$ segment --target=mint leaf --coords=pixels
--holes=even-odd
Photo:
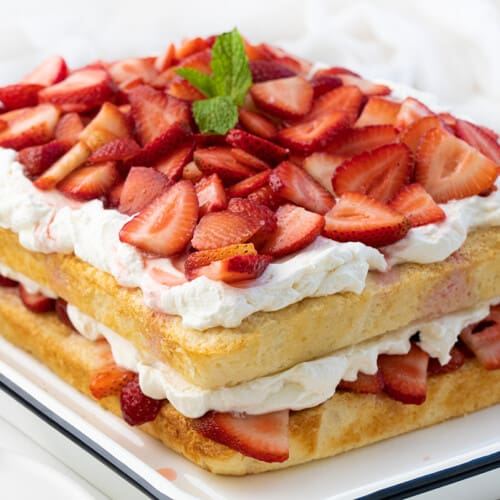
[[[202,133],[206,134],[210,133],[219,134],[224,134],[235,126],[238,121],[238,110],[231,97],[227,96],[219,96],[208,99],[193,102],[193,115]]]
[[[243,40],[236,28],[232,31],[218,36],[213,47],[211,66],[213,73],[213,81],[216,94],[220,96],[231,96],[237,105],[242,105],[246,95],[252,83],[251,74]]]
[[[177,74],[184,78],[188,81],[199,90],[207,97],[213,97],[217,95],[215,92],[212,77],[193,68],[185,67],[184,68],[180,68],[175,71]]]

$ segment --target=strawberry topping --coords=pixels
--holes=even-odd
[[[114,394],[118,394],[127,384],[133,380],[136,376],[133,372],[124,368],[120,367],[115,364],[109,364],[95,371],[92,376],[89,386],[90,391],[96,399],[103,399],[103,398]]]
[[[65,79],[68,74],[68,69],[65,60],[60,56],[54,55],[43,62],[21,80],[22,83],[40,85],[45,87],[48,86],[53,85]]]
[[[467,121],[461,120],[457,120],[456,125],[456,132],[457,136],[467,142],[471,146],[477,149],[484,155],[489,158],[499,166],[500,166],[500,145],[498,142],[498,137],[493,136],[482,128],[475,125]]]
[[[32,180],[39,176],[45,171],[68,150],[68,145],[64,142],[55,140],[45,144],[22,149],[18,154],[18,160],[23,165],[23,169],[25,176]]]
[[[244,129],[253,134],[266,139],[271,139],[277,134],[277,129],[275,125],[261,114],[256,112],[255,112],[241,108],[239,110],[239,120]]]
[[[38,102],[38,92],[43,88],[42,85],[22,83],[20,84],[16,84],[3,87],[0,87],[0,109],[7,111],[31,106],[35,106]]]
[[[212,146],[207,148],[200,148],[195,151],[194,156],[194,160],[196,164],[203,173],[208,174],[217,173],[222,180],[235,181],[243,179],[256,173],[253,169],[238,161],[234,157],[231,153],[231,149],[227,147]]]
[[[19,284],[19,291],[20,297],[22,301],[26,308],[35,313],[42,313],[54,310],[55,304],[55,300],[44,295],[40,292],[31,292],[26,289],[22,284]]]
[[[134,375],[134,378],[130,381],[121,389],[120,396],[120,402],[123,418],[129,425],[134,426],[140,425],[155,420],[159,413],[164,401],[150,398],[143,393],[139,385],[138,377]]]
[[[260,60],[250,61],[250,69],[252,76],[252,81],[255,83],[263,82],[271,80],[296,76],[296,72],[290,68],[276,61]]]
[[[400,108],[400,103],[384,98],[374,96],[376,97],[370,97],[365,105],[361,114],[355,124],[356,127],[363,127],[373,125],[395,125]]]
[[[384,385],[383,377],[381,372],[377,370],[377,373],[370,375],[360,372],[358,372],[356,380],[352,381],[342,380],[337,387],[338,389],[353,392],[367,394],[379,394],[383,391]]]
[[[196,185],[195,187],[199,205],[199,213],[201,217],[210,212],[225,210],[227,207],[227,196],[220,178],[216,174],[212,174],[207,177],[202,178]]]
[[[288,151],[267,140],[238,129],[233,129],[226,135],[226,141],[231,145],[237,148],[239,148],[251,154],[256,156],[269,163],[274,164],[284,160],[288,155]]]

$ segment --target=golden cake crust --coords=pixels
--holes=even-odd
[[[382,395],[365,395],[339,392],[326,402],[311,409],[291,412],[289,432],[290,442],[290,458],[286,462],[270,464],[246,457],[224,446],[205,438],[192,429],[191,420],[183,416],[169,404],[165,404],[156,420],[140,427],[146,432],[197,464],[217,474],[240,475],[279,469],[333,455],[477,410],[500,402],[500,370],[486,372],[474,359],[457,371],[429,378],[427,400],[423,405],[405,405]],[[8,340],[31,353],[63,379],[85,394],[90,395],[88,387],[93,371],[106,362],[109,349],[105,342],[90,342],[67,328],[51,313],[35,315],[24,308],[14,289],[0,289],[0,331]],[[111,396],[97,402],[102,406],[116,414],[121,415],[118,398]]]
[[[323,297],[306,299],[275,312],[258,312],[245,319],[239,327],[230,329],[220,327],[199,331],[183,326],[179,317],[159,313],[144,305],[141,290],[123,288],[110,276],[72,255],[45,254],[28,251],[20,245],[17,236],[8,230],[0,229],[0,261],[44,286],[129,340],[139,349],[169,363],[189,381],[203,388],[213,388],[235,384],[286,369],[300,362],[323,356],[341,348],[404,326],[416,320],[443,315],[500,296],[500,228],[490,228],[473,232],[462,247],[445,261],[427,265],[411,264],[400,265],[385,273],[370,272],[363,294],[341,293]]]

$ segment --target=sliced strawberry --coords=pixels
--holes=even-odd
[[[120,394],[120,404],[124,420],[131,426],[141,425],[147,422],[155,420],[159,413],[163,404],[163,400],[156,400],[149,397],[144,394],[140,387],[137,374],[135,377],[122,388]]]
[[[189,82],[180,76],[176,76],[169,83],[166,89],[167,94],[181,100],[188,101],[195,101],[206,98],[206,96]]]
[[[267,139],[271,139],[277,134],[277,128],[272,122],[259,113],[241,108],[239,110],[239,121],[245,130],[253,134]]]
[[[42,103],[47,102],[58,106],[62,110],[66,112],[74,111],[79,112],[86,112],[97,108],[113,96],[113,92],[110,75],[104,70],[98,69],[84,69],[73,73],[67,78],[60,82],[45,88],[39,92],[39,101]]]
[[[361,154],[347,160],[340,166],[336,170],[332,180],[333,189],[338,196],[348,192],[356,192],[365,194],[382,202],[387,202],[409,181],[411,173],[411,154],[407,146],[403,144],[389,144]]]
[[[313,87],[314,91],[314,98],[316,99],[326,93],[342,85],[342,80],[338,77],[333,75],[325,74],[317,74],[309,81]]]
[[[74,326],[71,321],[68,315],[67,310],[67,302],[63,299],[59,297],[55,301],[55,312],[60,321],[68,327],[75,330]]]
[[[194,146],[192,142],[188,141],[186,143],[181,145],[153,164],[154,168],[170,179],[176,181],[181,178],[184,167],[192,160],[193,156]]]
[[[158,72],[155,67],[155,58],[137,58],[123,59],[110,64],[108,70],[113,80],[121,87],[127,88],[131,82],[136,82],[149,84],[155,81],[158,75]]]
[[[381,371],[377,371],[374,375],[370,375],[360,372],[358,372],[356,381],[341,380],[337,388],[346,391],[367,394],[378,394],[382,392],[384,387],[384,383]]]
[[[233,147],[231,150],[231,154],[235,160],[247,166],[256,170],[268,170],[272,167],[270,165],[259,158],[247,152],[242,149]]]
[[[35,313],[42,313],[50,311],[54,309],[55,305],[54,299],[47,297],[40,292],[30,292],[21,284],[19,284],[19,291],[20,297],[22,301],[26,308]]]
[[[421,404],[426,400],[427,380],[427,369],[430,356],[416,345],[412,343],[410,351],[406,354],[402,355],[380,355],[378,359],[378,364],[379,368],[382,373],[384,382],[384,390],[391,398],[406,404]]]
[[[251,168],[236,160],[231,153],[231,148],[227,147],[222,147],[215,146],[211,147],[197,149],[194,154],[194,161],[201,171],[206,174],[216,173],[224,180],[240,180],[255,174],[255,171]]]
[[[333,154],[348,157],[356,156],[366,151],[369,151],[378,147],[395,142],[397,138],[397,131],[392,125],[370,125],[365,127],[355,128],[349,128],[339,131],[327,147],[326,151]]]
[[[161,73],[170,67],[173,63],[175,59],[175,53],[176,51],[175,46],[172,42],[163,53],[155,59],[154,65],[156,70]]]
[[[319,69],[319,70],[315,72],[314,76],[330,75],[334,75],[334,76],[338,75],[343,74],[354,76],[360,78],[359,74],[348,69],[344,67],[339,66],[335,66],[333,67],[325,68]]]
[[[208,213],[224,210],[227,208],[227,196],[222,182],[217,174],[212,174],[203,178],[197,183],[195,187],[198,199],[200,216],[203,216]]]
[[[283,410],[262,415],[249,415],[238,413],[224,413],[210,412],[192,422],[195,430],[207,438],[227,446],[247,456],[266,462],[285,462],[289,456],[288,433],[289,410]]]
[[[57,160],[69,150],[68,145],[64,142],[55,140],[42,145],[25,148],[20,151],[18,155],[19,162],[23,165],[23,169],[25,176],[32,180],[39,176],[44,172]]]
[[[414,98],[408,96],[402,103],[395,121],[395,127],[400,130],[403,130],[421,118],[434,115],[434,114],[426,105]]]
[[[495,163],[465,142],[455,137],[451,134],[439,128],[435,128],[427,132],[422,139],[418,150],[415,171],[415,178],[434,199],[437,203],[444,203],[452,199],[460,199],[479,194],[486,190],[494,183],[498,173],[498,169]]]
[[[447,112],[442,112],[444,113],[439,113],[437,114],[438,118],[454,132],[455,130],[457,120],[456,117],[451,114]]]
[[[126,385],[136,377],[135,373],[131,371],[114,364],[109,364],[95,371],[92,375],[89,386],[90,391],[95,399],[102,399],[111,395],[118,394],[122,389]]]
[[[481,128],[467,121],[461,120],[457,120],[456,125],[456,135],[478,150],[484,155],[489,158],[499,166],[500,166],[500,145],[497,138],[495,138]]]
[[[190,123],[191,115],[189,107],[186,103],[152,88],[146,85],[140,85],[131,90],[129,94],[129,98],[132,108],[132,112],[136,125],[137,133],[142,145],[144,146],[152,142],[173,124],[180,121],[186,125]]]
[[[500,369],[500,308],[496,307],[491,309],[489,315],[476,325],[472,325],[466,328],[461,332],[460,337],[467,347],[472,351],[484,368],[491,370]]]
[[[340,166],[344,161],[343,157],[321,152],[317,152],[305,158],[303,165],[303,169],[317,182],[324,188],[333,195],[333,189],[331,180],[338,166]]]
[[[171,186],[172,182],[160,172],[148,167],[132,167],[127,176],[121,192],[118,210],[123,213],[131,215],[139,212],[155,199],[165,192]]]
[[[325,216],[325,226],[323,234],[331,239],[342,242],[351,241],[358,241],[370,246],[379,247],[391,244],[405,236],[409,228],[409,224],[405,217],[384,204],[361,193],[348,193],[343,194],[332,209]]]
[[[320,215],[290,204],[287,204],[279,207],[276,213],[277,223],[277,227],[275,231],[261,249],[261,253],[279,257],[293,253],[305,247],[314,241],[320,234],[324,226],[324,218]]]
[[[38,103],[38,92],[43,88],[41,85],[33,84],[17,84],[0,87],[0,109],[3,111],[8,111],[27,107],[34,106]]]
[[[124,181],[120,181],[109,191],[107,199],[107,207],[110,208],[116,208],[118,207],[120,203],[121,193],[123,189],[124,183]]]
[[[72,172],[57,185],[57,189],[64,194],[69,197],[82,201],[105,197],[119,179],[119,175],[115,162],[104,162],[89,166],[84,166]]]
[[[415,121],[407,128],[401,132],[400,141],[408,146],[414,155],[417,153],[418,147],[422,138],[427,132],[433,128],[444,128],[443,123],[437,116],[427,116]]]
[[[247,242],[262,226],[262,221],[256,218],[249,218],[242,214],[232,212],[228,210],[209,213],[202,217],[196,228],[191,242],[193,247],[198,250],[207,250]]]
[[[369,98],[364,108],[355,125],[357,127],[363,127],[371,125],[394,125],[396,121],[400,108],[401,104],[386,98],[374,96]]]
[[[260,188],[249,194],[247,198],[252,201],[262,204],[266,206],[272,210],[276,210],[279,206],[285,203],[285,200],[272,190],[270,186],[265,186]]]
[[[340,130],[347,126],[348,122],[347,116],[345,112],[337,111],[332,111],[331,113],[316,117],[279,131],[276,138],[282,145],[288,147],[296,152],[308,154],[326,147]]]
[[[195,38],[184,40],[181,43],[176,49],[176,53],[175,55],[177,59],[182,59],[192,55],[209,48],[209,45],[206,40],[200,37],[195,37]]]
[[[268,184],[269,178],[271,174],[271,170],[269,169],[258,173],[239,182],[235,184],[228,188],[228,195],[233,198],[240,197],[245,197],[252,192],[259,188]]]
[[[183,180],[173,185],[169,190],[144,208],[141,212],[123,226],[119,234],[120,240],[155,255],[168,256],[181,252],[192,238],[194,229],[198,218],[198,204],[196,192],[191,182]]]
[[[239,148],[271,164],[275,164],[280,162],[287,158],[289,151],[267,140],[238,129],[232,129],[226,136],[227,143],[237,148]]]
[[[318,213],[323,214],[332,208],[335,202],[331,194],[318,183],[303,169],[289,162],[282,162],[272,172],[269,182],[270,187],[282,197],[297,204],[311,211]]]
[[[392,208],[406,217],[411,227],[416,227],[428,224],[440,222],[446,218],[446,214],[420,184],[414,183],[415,184],[406,185],[391,199],[388,205]]]
[[[63,141],[72,146],[78,142],[79,137],[80,133],[84,130],[84,125],[80,117],[77,113],[73,112],[62,115],[56,126],[54,134],[56,140]]]
[[[0,287],[16,287],[18,284],[18,282],[0,274]]]
[[[369,96],[383,95],[387,95],[391,93],[391,89],[387,86],[383,84],[379,84],[366,80],[354,75],[345,73],[339,73],[338,76],[342,81],[344,86],[348,86],[352,85],[358,87],[364,95]]]
[[[0,132],[0,146],[6,148],[10,148],[18,150],[28,147],[46,143],[52,139],[54,135],[54,131],[59,117],[59,111],[55,106],[48,104],[44,104],[31,108],[26,108],[15,115],[12,119],[8,121],[8,127]]]
[[[312,120],[322,116],[329,115],[334,112],[344,112],[347,116],[349,125],[355,124],[363,101],[363,95],[357,87],[353,86],[341,86],[325,94],[316,100],[313,105],[310,113],[307,115],[306,120]]]
[[[437,358],[430,358],[428,368],[428,373],[431,375],[438,375],[452,372],[460,368],[464,364],[467,359],[466,354],[460,349],[455,345],[450,352],[451,359],[445,365],[441,365],[441,364]]]
[[[257,106],[275,116],[286,118],[302,117],[310,111],[314,92],[312,86],[303,78],[299,76],[283,78],[254,84],[250,89],[250,93]]]
[[[6,129],[8,125],[7,122],[1,119],[0,120],[0,132],[5,129]]]
[[[216,134],[210,134],[194,133],[193,137],[197,148],[204,148],[214,146],[227,146],[224,135]]]
[[[31,72],[22,79],[21,83],[40,85],[46,87],[57,83],[65,79],[68,74],[68,69],[65,61],[61,56],[55,55],[44,61]]]
[[[191,181],[193,183],[200,181],[203,177],[203,173],[197,166],[194,161],[189,161],[184,167],[182,171],[182,179]]]
[[[95,151],[92,154],[88,159],[88,163],[96,163],[108,161],[116,161],[127,160],[134,156],[136,156],[141,149],[139,145],[130,137],[126,137],[122,138],[119,138],[105,144]]]
[[[253,83],[258,83],[283,78],[292,77],[297,75],[296,71],[295,71],[290,68],[275,61],[261,60],[256,60],[249,63]]]

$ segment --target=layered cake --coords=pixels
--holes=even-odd
[[[201,466],[216,473],[238,475],[277,469],[332,455],[500,403],[500,148],[496,132],[432,106],[400,87],[370,81],[344,68],[313,64],[266,44],[252,45],[234,31],[217,36],[191,39],[170,47],[160,56],[91,63],[83,68],[69,69],[63,58],[54,55],[17,83],[0,88],[0,334],[36,357],[78,390]]]

